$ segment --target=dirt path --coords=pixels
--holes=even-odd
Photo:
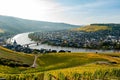
[[[32,66],[30,67],[35,68],[37,67],[36,59],[37,61],[37,55],[35,55],[34,61]]]

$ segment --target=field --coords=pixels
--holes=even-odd
[[[26,67],[11,67],[8,65],[0,65],[0,78],[5,78],[8,80],[96,80],[94,79],[103,80],[109,80],[113,79],[116,80],[120,80],[120,53],[87,53],[82,52],[78,53],[57,53],[41,54],[37,54],[37,66],[36,68]],[[32,65],[32,64],[34,60],[34,56],[35,54],[28,54],[22,53],[14,52],[10,50],[0,47],[0,58],[3,58],[9,60],[19,61],[27,64]]]

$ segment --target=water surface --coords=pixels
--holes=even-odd
[[[100,50],[90,49],[76,48],[63,47],[57,46],[53,46],[45,44],[41,44],[37,46],[36,44],[32,44],[31,46],[30,44],[30,48],[35,49],[39,49],[44,48],[45,49],[58,50],[56,51],[63,50],[68,50],[72,52],[102,52],[100,53],[105,52],[120,52],[120,51],[116,50]],[[35,42],[30,40],[32,39],[28,38],[28,35],[30,32],[26,33],[24,33],[18,34],[11,39],[12,43],[15,39],[17,43],[21,45],[32,43],[33,43]]]

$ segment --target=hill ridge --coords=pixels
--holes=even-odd
[[[57,30],[61,30],[75,28],[79,26],[65,23],[49,22],[45,21],[31,20],[25,19],[14,17],[8,16],[4,16],[0,15],[0,29],[3,29],[4,31],[13,32],[24,32],[39,31],[46,31]]]

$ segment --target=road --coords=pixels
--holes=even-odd
[[[37,55],[35,55],[34,61],[32,66],[30,67],[35,68],[37,67],[37,62],[36,64],[37,59]]]

